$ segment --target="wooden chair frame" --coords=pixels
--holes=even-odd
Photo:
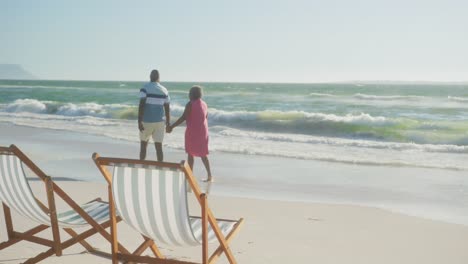
[[[18,148],[14,144],[9,147],[0,147],[0,152],[7,152],[15,155],[35,174],[44,182],[47,194],[48,207],[41,202],[36,197],[36,201],[45,213],[50,215],[51,226],[41,224],[24,232],[18,232],[14,230],[10,207],[3,203],[3,207],[7,233],[8,240],[0,244],[0,251],[23,240],[46,246],[51,248],[30,259],[23,263],[36,263],[41,261],[52,255],[61,256],[63,250],[77,243],[81,244],[90,253],[104,257],[111,258],[111,254],[94,249],[85,239],[97,233],[101,234],[107,241],[112,242],[112,236],[105,230],[113,223],[121,221],[120,217],[114,217],[113,221],[109,220],[101,224],[98,223],[91,217],[56,184],[53,181],[50,176],[47,175],[37,166]],[[59,228],[61,228],[58,224],[55,198],[56,194],[60,198],[83,218],[88,222],[91,228],[79,234],[75,232],[72,228],[62,228],[72,238],[62,242],[60,236]],[[49,228],[49,226],[52,230],[52,240],[42,238],[35,235]],[[122,245],[118,244],[119,249],[123,252],[129,252]],[[98,198],[92,201],[102,201]]]
[[[154,263],[177,264],[197,264],[193,262],[166,259],[161,253],[153,240],[147,237],[143,236],[144,242],[131,254],[120,252],[117,246],[117,236],[115,206],[114,200],[112,196],[112,175],[106,167],[111,166],[115,163],[137,164],[173,168],[180,169],[184,174],[201,208],[202,228],[202,264],[210,264],[215,263],[221,254],[224,253],[231,264],[237,263],[228,244],[239,231],[244,222],[243,217],[236,221],[224,219],[217,219],[220,220],[237,222],[226,237],[222,234],[217,221],[208,205],[207,194],[202,193],[190,168],[184,160],[179,163],[173,163],[150,161],[105,157],[101,157],[95,152],[92,157],[98,168],[105,178],[109,185],[109,208],[111,217],[112,253],[112,263],[117,264],[119,260],[124,261],[130,261],[140,263]],[[211,226],[220,244],[218,248],[210,255],[208,245],[208,224]],[[140,256],[149,247],[156,257]]]

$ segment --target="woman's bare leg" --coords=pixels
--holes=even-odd
[[[188,154],[188,162],[189,166],[193,173],[194,160],[194,157],[192,155]]]
[[[210,164],[208,158],[208,156],[204,156],[206,157],[201,157],[203,163],[206,169],[208,176],[206,180],[203,181],[213,182],[213,178],[211,173]]]

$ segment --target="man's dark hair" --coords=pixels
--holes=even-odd
[[[202,87],[197,85],[196,85],[192,87],[189,92],[189,96],[190,100],[194,100],[199,99],[202,97]]]
[[[159,71],[155,69],[151,71],[150,75],[150,79],[152,82],[159,81]]]

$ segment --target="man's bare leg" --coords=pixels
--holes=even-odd
[[[206,180],[202,180],[208,182],[213,182],[213,178],[211,173],[210,164],[208,158],[208,156],[204,156],[206,157],[201,157],[203,163],[206,169],[208,176]]]
[[[146,141],[141,141],[140,144],[140,160],[145,160],[147,151],[147,146],[148,142]]]
[[[162,162],[163,160],[163,156],[162,143],[158,142],[155,142],[155,146],[157,158],[157,161]]]

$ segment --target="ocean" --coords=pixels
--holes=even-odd
[[[371,84],[361,83],[282,84],[276,83],[207,83],[161,82],[170,92],[172,122],[180,116],[188,99],[188,91],[192,85],[198,84],[204,87],[204,98],[209,108],[210,151],[282,157],[286,158],[381,166],[400,166],[447,169],[452,170],[468,170],[468,84],[389,84],[384,82]],[[136,122],[139,90],[145,82],[107,81],[92,81],[0,80],[0,122],[18,125],[78,132],[104,136],[118,140],[138,142],[138,131]],[[182,149],[184,129],[176,128],[173,133],[167,136],[164,145],[169,148]]]

